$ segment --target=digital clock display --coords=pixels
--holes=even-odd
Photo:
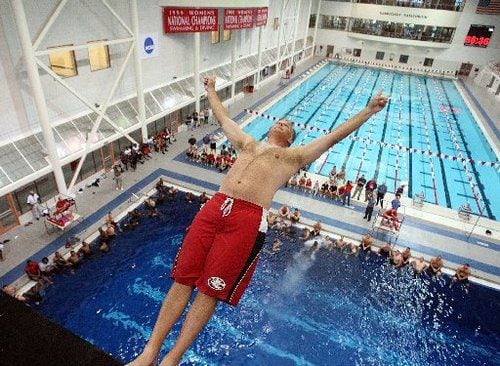
[[[481,47],[486,48],[488,45],[492,34],[494,30],[494,26],[480,25],[471,25],[468,33],[465,39],[464,44],[466,46]]]

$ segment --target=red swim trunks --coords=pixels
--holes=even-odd
[[[248,285],[256,267],[259,253],[263,245],[267,228],[267,211],[258,205],[239,199],[229,197],[222,193],[218,193],[207,202],[196,216],[187,231],[182,244],[176,256],[170,277],[179,283],[189,286],[196,286],[198,290],[207,295],[236,306]]]

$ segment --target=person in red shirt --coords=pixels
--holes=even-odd
[[[24,269],[29,278],[34,281],[41,282],[46,282],[50,284],[52,284],[53,283],[49,277],[43,275],[40,270],[38,263],[35,261],[27,260],[27,264]]]
[[[69,200],[64,198],[58,197],[55,207],[56,208],[55,215],[60,214],[66,211],[72,206],[71,202],[69,202]]]
[[[312,181],[309,177],[306,182],[306,186],[305,184],[307,190],[311,190],[312,188]]]
[[[347,206],[350,206],[350,203],[351,191],[353,187],[353,185],[351,181],[349,179],[344,187],[342,198],[343,205],[345,205],[347,199]]]

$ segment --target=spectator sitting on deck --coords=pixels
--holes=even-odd
[[[359,248],[368,254],[370,251],[371,253],[371,247],[373,243],[373,239],[370,234],[366,234],[362,239],[359,245]]]
[[[40,270],[38,263],[35,261],[27,260],[27,264],[24,269],[26,273],[31,280],[39,282],[43,284],[44,283],[52,284],[53,283],[50,278],[50,277],[43,275]]]
[[[290,214],[290,212],[289,208],[286,204],[280,207],[279,214],[282,219],[288,219]]]
[[[89,243],[88,243],[84,241],[83,240],[81,248],[78,250],[77,254],[87,257],[91,255],[92,255],[92,249]]]
[[[424,272],[428,268],[428,264],[425,262],[424,257],[420,256],[418,259],[411,262],[411,265],[416,274],[420,274]]]
[[[299,208],[295,208],[291,215],[290,214],[290,219],[292,223],[298,223],[300,219],[300,213],[298,209]]]
[[[27,302],[28,300],[25,296],[17,294],[17,291],[15,287],[10,285],[3,285],[2,290],[5,293],[17,300],[23,302]]]
[[[59,269],[61,269],[65,267],[71,267],[71,263],[68,263],[61,254],[57,251],[54,253],[53,262]]]
[[[386,243],[381,247],[380,247],[377,253],[378,256],[383,256],[387,258],[391,257],[392,248],[391,247],[390,243]]]
[[[451,288],[454,283],[459,282],[463,284],[467,287],[469,286],[469,279],[468,279],[471,274],[470,264],[466,263],[457,268],[455,273],[451,280],[449,287]]]
[[[43,257],[41,262],[39,264],[39,268],[41,273],[47,277],[55,271],[55,266],[52,260],[50,260],[46,257]]]
[[[318,220],[313,226],[312,236],[315,237],[321,235],[322,226],[320,222]]]
[[[441,256],[437,256],[437,257],[431,259],[431,260],[427,269],[427,273],[431,276],[434,276],[439,277],[442,273],[442,269],[444,264]]]

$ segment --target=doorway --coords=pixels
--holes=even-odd
[[[472,69],[473,64],[469,63],[462,63],[459,71],[459,75],[464,76],[469,76],[470,73]]]
[[[4,234],[20,224],[19,219],[19,213],[17,209],[13,198],[11,192],[3,197],[0,198],[0,235]]]
[[[327,45],[326,53],[326,57],[332,57],[334,49],[334,46],[332,45]]]

